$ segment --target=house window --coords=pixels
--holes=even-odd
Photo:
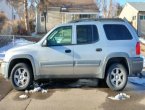
[[[132,20],[136,20],[136,16],[134,16],[133,15]]]
[[[144,16],[142,14],[140,17],[140,20],[144,20]]]
[[[41,14],[41,22],[44,22],[45,20],[44,14],[42,12]]]
[[[91,16],[87,14],[82,14],[78,17],[80,17],[80,19],[86,18],[90,18]]]

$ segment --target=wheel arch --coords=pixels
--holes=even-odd
[[[114,63],[120,63],[124,65],[127,70],[128,74],[130,74],[130,70],[129,59],[129,55],[126,53],[122,53],[118,52],[120,53],[113,53],[108,56],[105,60],[104,62],[105,62],[104,66],[103,67],[103,78],[106,78],[106,72],[108,69],[109,65],[113,64]]]
[[[8,69],[8,78],[10,78],[12,68],[18,63],[26,63],[27,64],[32,68],[33,76],[35,79],[35,74],[36,72],[34,60],[32,56],[30,55],[15,55],[17,56],[13,56],[10,61]]]

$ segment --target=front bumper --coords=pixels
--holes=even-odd
[[[134,74],[141,73],[143,68],[143,58],[139,57],[134,57],[136,58],[130,58],[130,62],[129,60],[130,66],[130,75]]]
[[[8,78],[8,67],[9,63],[5,62],[1,62],[1,74],[5,77],[3,78]]]

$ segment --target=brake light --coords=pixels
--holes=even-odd
[[[136,55],[140,55],[140,42],[137,42],[136,47]]]

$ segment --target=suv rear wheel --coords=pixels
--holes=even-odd
[[[16,64],[13,68],[11,72],[11,82],[13,87],[17,90],[24,90],[29,88],[33,81],[32,72],[32,70],[27,64],[23,63],[20,63]]]
[[[120,91],[124,89],[127,83],[127,70],[126,69],[122,64],[118,63],[115,63],[113,64],[108,68],[106,80],[107,85],[113,90],[118,91]]]

